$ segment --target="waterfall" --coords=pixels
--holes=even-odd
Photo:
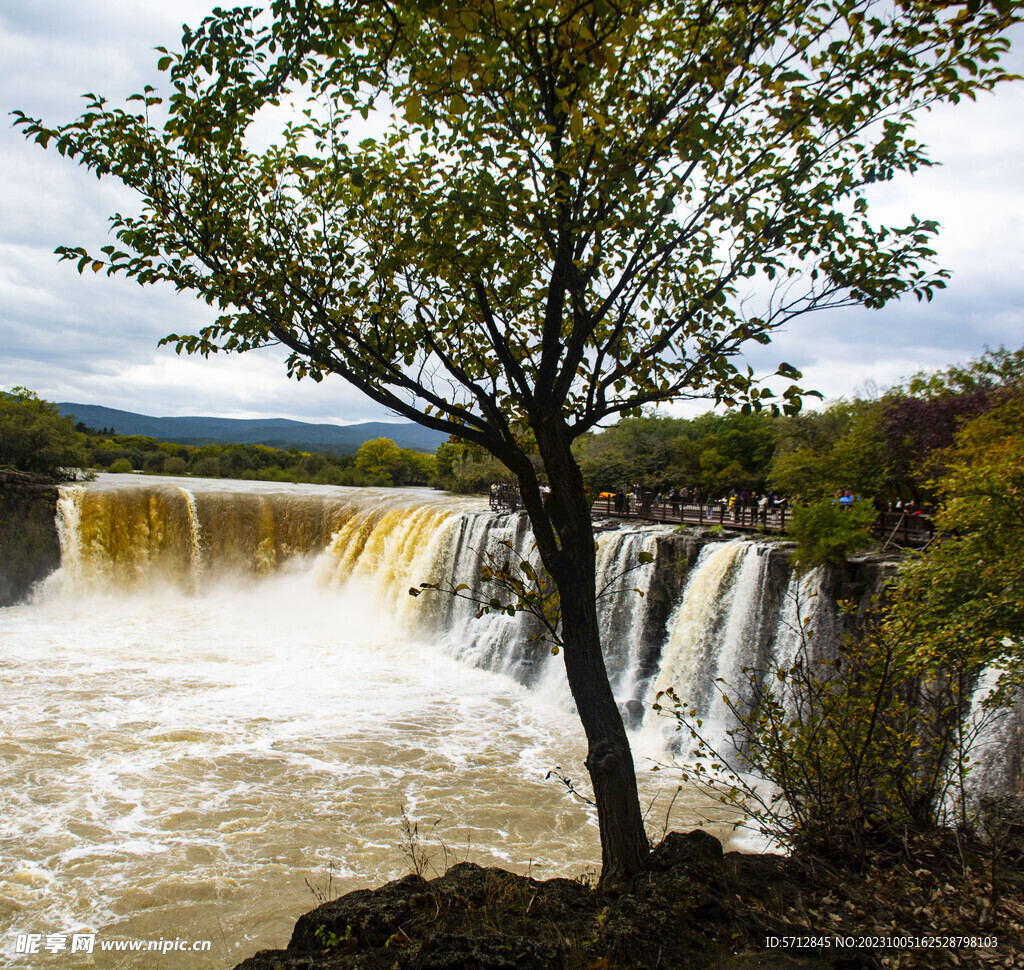
[[[683,593],[679,606],[669,621],[669,635],[661,659],[660,670],[649,692],[648,701],[652,702],[659,693],[671,687],[676,691],[684,705],[704,711],[714,690],[722,628],[730,613],[736,589],[733,581],[739,563],[753,547],[741,541],[708,545],[702,550]],[[647,715],[648,722],[657,716],[650,708]]]
[[[430,629],[458,659],[566,694],[561,662],[551,663],[550,645],[529,638],[543,631],[531,616],[493,611],[477,618],[478,605],[466,598],[477,588],[487,553],[540,567],[526,516],[483,511],[478,500],[458,500],[414,490],[302,489],[289,485],[248,491],[243,484],[126,480],[105,481],[101,487],[64,486],[58,508],[63,584],[85,592],[108,586],[126,590],[168,583],[184,592],[201,594],[219,582],[252,579],[281,570],[306,570],[314,582],[337,587],[362,583],[393,604],[394,616],[408,630]],[[684,684],[689,698],[706,702],[715,676],[735,677],[745,663],[744,645],[759,640],[759,590],[763,586],[767,546],[741,541],[706,545],[674,614],[653,690]],[[596,566],[599,616],[609,675],[616,696],[624,705],[648,695],[649,658],[658,648],[647,628],[648,594],[657,567],[640,563],[641,552],[653,553],[662,529],[647,527],[599,533]],[[415,598],[407,591],[424,583],[468,587],[462,598],[431,590]]]
[[[62,545],[62,581],[84,591],[110,586],[124,590],[166,584],[188,591],[203,576],[214,581],[230,576],[270,574],[293,561],[322,551],[352,512],[351,504],[314,493],[305,495],[295,489],[278,493],[229,492],[223,489],[194,490],[168,480],[125,485],[104,483],[104,487],[62,486],[58,507],[58,529]]]
[[[77,578],[83,559],[81,520],[80,511],[82,497],[85,491],[84,487],[64,485],[60,490],[57,506],[56,520],[58,536],[61,548],[61,571],[70,579]]]
[[[818,592],[820,588],[821,570],[815,569],[803,574],[794,572],[787,587],[784,606],[773,658],[775,665],[781,669],[787,669],[793,665],[802,649],[808,649],[815,634],[815,623],[820,613]]]
[[[59,528],[63,550],[61,582],[84,593],[107,587],[129,590],[166,584],[199,596],[219,582],[252,579],[284,570],[307,570],[313,582],[335,587],[363,584],[393,604],[394,618],[409,631],[431,631],[460,660],[548,690],[570,705],[561,662],[552,660],[550,644],[531,638],[543,632],[535,619],[523,613],[512,616],[493,610],[478,618],[478,604],[467,599],[480,585],[480,570],[488,555],[540,565],[525,515],[484,511],[478,499],[460,499],[416,490],[323,489],[265,485],[256,490],[244,484],[148,479],[107,479],[97,486],[65,486],[59,502]],[[647,527],[599,534],[597,556],[598,607],[609,673],[617,699],[635,703],[643,693],[643,663],[652,651],[644,636],[648,592],[656,567],[639,563],[641,552],[653,553],[660,530]],[[449,589],[465,584],[462,598],[429,589],[414,599],[408,590],[427,582]]]
[[[825,572],[820,566],[804,572],[793,572],[787,585],[773,648],[761,671],[762,676],[773,678],[775,671],[788,671],[801,659],[808,663],[826,656],[834,656],[837,632],[834,607],[825,592]],[[800,703],[790,688],[790,680],[774,685],[788,716],[795,717]]]
[[[374,490],[128,477],[63,487],[57,507],[63,565],[56,578],[66,590],[86,595],[107,589],[126,591],[169,585],[188,595],[204,596],[225,582],[235,587],[281,571],[327,588],[365,591],[366,602],[388,603],[389,617],[410,638],[437,643],[460,662],[511,677],[567,712],[573,708],[561,658],[553,655],[539,621],[526,613],[482,612],[475,596],[495,595],[479,582],[488,554],[515,565],[524,560],[539,570],[539,562],[526,515],[488,511],[481,500],[412,489]],[[803,649],[811,660],[832,654],[839,634],[836,607],[824,569],[797,574],[776,542],[757,540],[704,541],[675,536],[657,525],[598,531],[596,566],[599,622],[609,679],[628,726],[642,728],[644,745],[678,750],[684,737],[652,708],[658,693],[670,688],[702,721],[702,734],[723,754],[731,748],[732,706],[749,707],[767,675],[792,667]],[[971,787],[1006,787],[1020,716],[995,722],[983,730]],[[651,590],[664,590],[669,569],[677,569],[686,576],[652,612]],[[640,564],[640,556],[676,544],[675,565]],[[795,715],[795,699],[782,687],[784,705]],[[441,587],[410,596],[423,583]],[[464,586],[457,598],[443,591]]]
[[[328,588],[366,591],[366,599],[388,604],[389,617],[411,637],[440,643],[456,660],[510,677],[543,693],[565,710],[572,707],[561,658],[553,656],[537,620],[525,613],[510,616],[495,609],[478,617],[479,604],[469,598],[478,589],[486,600],[493,592],[480,587],[480,570],[488,554],[540,567],[526,515],[488,511],[479,498],[460,498],[425,490],[324,488],[173,479],[108,478],[96,484],[64,486],[59,501],[59,533],[63,547],[62,583],[84,593],[108,587],[124,591],[169,584],[187,595],[203,596],[224,583],[251,583],[281,571]],[[609,680],[629,723],[660,734],[666,723],[650,708],[657,694],[670,687],[705,722],[705,733],[724,743],[733,717],[721,694],[742,705],[752,701],[752,673],[791,666],[805,638],[814,657],[830,650],[835,636],[835,609],[821,569],[797,576],[775,542],[759,540],[705,541],[701,547],[658,526],[627,527],[598,532],[596,566],[599,620]],[[650,598],[659,566],[640,563],[640,556],[673,541],[690,551],[678,563],[686,578],[652,615]],[[408,591],[425,583],[442,587],[414,597]],[[461,598],[442,591],[464,585]]]
[[[539,624],[526,614],[511,616],[494,610],[477,617],[478,605],[470,600],[446,596],[442,593],[430,593],[433,598],[443,598],[441,639],[451,653],[459,659],[490,670],[507,674],[526,684],[536,683],[550,654],[547,646],[528,637],[540,634]],[[527,521],[524,515],[482,512],[466,515],[451,549],[451,553],[441,565],[440,578],[451,586],[466,584],[468,595],[480,587],[480,570],[487,562],[488,553],[503,561],[517,562],[526,561],[540,568]]]
[[[599,621],[608,672],[616,699],[623,703],[636,700],[641,689],[641,668],[645,646],[643,637],[647,607],[647,597],[655,569],[653,562],[640,565],[640,553],[654,554],[657,533],[638,531],[621,531],[600,535],[598,542],[596,570],[597,580]]]
[[[1007,671],[997,666],[989,666],[982,671],[970,699],[970,712],[965,727],[965,736],[970,744],[970,757],[967,787],[975,796],[978,792],[1012,791],[1022,763],[1020,726],[1024,717],[1024,693],[1019,690],[1013,707],[989,707],[985,704],[996,691],[1001,677]],[[947,814],[955,815],[955,792],[950,792],[945,807]]]
[[[775,556],[775,543],[736,540],[705,545],[692,568],[675,611],[670,617],[658,672],[647,692],[643,729],[647,735],[665,736],[669,724],[674,731],[676,720],[664,718],[653,706],[660,692],[673,689],[683,706],[701,720],[701,733],[723,756],[733,747],[728,732],[736,726],[736,718],[729,706],[749,707],[767,672],[791,666],[804,637],[811,636],[812,623],[830,631],[834,625],[830,602],[821,592],[825,574],[819,569],[803,575],[791,573],[787,558]],[[687,739],[675,732],[668,742],[673,746],[686,745]]]
[[[407,591],[418,582],[430,582],[437,574],[435,567],[439,551],[448,545],[453,524],[451,511],[430,507],[401,508],[373,509],[354,514],[333,538],[317,564],[316,571],[322,580],[338,586],[356,581],[370,582],[388,601],[395,603],[397,617],[404,626],[412,627],[422,610]]]
[[[191,541],[191,571],[192,589],[195,590],[199,588],[202,578],[202,531],[194,494],[183,487],[180,491],[185,503],[185,509]]]

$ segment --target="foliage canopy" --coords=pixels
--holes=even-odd
[[[990,411],[966,423],[958,433],[955,444],[945,453],[946,471],[933,483],[945,504],[935,521],[944,534],[939,545],[906,568],[896,588],[895,614],[920,614],[911,642],[922,657],[937,662],[962,658],[976,673],[985,665],[1006,669],[1006,687],[1019,686],[1024,673],[1024,566],[1020,552],[1024,537],[1024,394],[1016,393]]]
[[[8,465],[19,470],[46,475],[62,479],[87,464],[84,436],[75,430],[72,420],[61,416],[56,405],[41,399],[33,392],[17,386],[9,392],[0,392],[0,465]]]

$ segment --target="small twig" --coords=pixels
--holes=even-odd
[[[667,835],[671,811],[675,802],[682,790],[682,786],[678,786],[671,800],[665,815],[665,821],[663,827],[662,836],[664,839]]]
[[[592,800],[581,794],[575,787],[573,781],[564,774],[559,765],[550,770],[545,777],[545,781],[553,776],[565,786],[569,793],[581,801],[595,808],[597,804]]]

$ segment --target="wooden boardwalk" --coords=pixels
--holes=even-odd
[[[591,507],[592,514],[645,521],[700,526],[719,526],[725,529],[743,532],[785,534],[792,511],[784,506],[765,509],[749,506],[736,506],[731,510],[723,503],[700,504],[677,502],[636,502],[635,497],[630,508],[616,510],[615,498],[598,498]],[[903,546],[924,546],[934,537],[934,525],[927,517],[901,512],[880,512],[873,529],[875,537]]]
[[[592,503],[592,516],[638,520],[644,522],[699,526],[718,526],[727,530],[754,533],[785,534],[792,511],[784,506],[765,509],[749,506],[737,506],[730,510],[724,503],[646,502],[627,495],[625,505],[613,498],[600,497]],[[902,512],[883,512],[878,514],[874,529],[875,536],[889,544],[918,547],[927,545],[934,535],[934,525],[927,517]],[[518,494],[508,489],[501,497],[491,496],[491,509],[515,511],[522,507]]]
[[[730,510],[722,503],[701,503],[638,501],[633,496],[626,496],[626,503],[617,506],[615,498],[598,498],[591,506],[592,514],[645,521],[704,526],[720,526],[738,531],[784,533],[790,512],[785,506],[762,510],[756,507],[737,506]]]

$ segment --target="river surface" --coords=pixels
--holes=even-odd
[[[27,604],[0,610],[0,792],[0,958],[13,966],[228,967],[261,948],[286,946],[294,919],[322,899],[398,877],[419,865],[428,877],[463,859],[544,877],[594,872],[599,853],[595,816],[546,774],[558,765],[573,779],[584,779],[582,731],[557,684],[538,691],[454,658],[455,646],[411,608],[406,588],[426,577],[450,521],[482,509],[481,501],[416,490],[360,490],[104,475],[98,483],[66,491],[62,500],[64,563]],[[142,954],[18,952],[17,935],[94,933],[97,940],[210,940],[209,953]],[[648,752],[639,741],[638,772],[651,833],[660,837],[678,778],[646,771]],[[672,827],[692,826],[714,809],[686,790],[672,804]]]

